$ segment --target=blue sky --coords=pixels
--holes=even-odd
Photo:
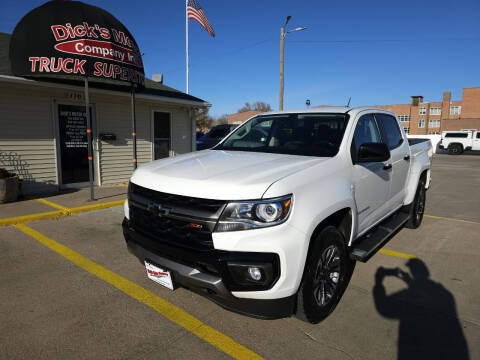
[[[217,35],[214,39],[194,21],[190,21],[190,93],[212,103],[211,113],[215,116],[235,112],[246,102],[264,101],[278,109],[279,77],[279,31],[287,15],[293,15],[288,28],[307,26],[308,30],[290,34],[286,37],[285,64],[285,108],[305,108],[305,99],[310,99],[312,104],[344,105],[351,96],[353,106],[379,104],[408,103],[411,95],[423,95],[426,101],[440,101],[443,91],[452,91],[453,99],[460,99],[462,87],[480,87],[480,0],[460,0],[344,1],[340,2],[303,0],[292,1],[252,0],[239,1],[213,0],[199,0]],[[114,0],[85,1],[106,9],[126,25],[136,39],[144,56],[145,73],[149,78],[152,73],[163,73],[165,84],[185,92],[185,0],[132,1]],[[2,0],[0,16],[0,31],[11,33],[23,14],[45,2],[40,0]]]

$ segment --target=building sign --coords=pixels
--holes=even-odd
[[[85,107],[83,106],[75,106],[59,105],[59,116],[60,132],[62,135],[62,148],[87,148],[86,116]]]
[[[75,105],[58,105],[58,118],[60,141],[60,148],[61,164],[62,180],[63,184],[75,183],[88,181],[89,177],[88,168],[88,160],[87,119],[86,117],[85,106]]]
[[[140,52],[135,40],[127,29],[115,18],[105,10],[76,1],[51,1],[33,10],[24,17],[17,25],[12,36],[10,54],[12,69],[15,75],[24,76],[32,75],[49,76],[54,75],[85,76],[125,81],[143,86],[145,81],[143,64]]]

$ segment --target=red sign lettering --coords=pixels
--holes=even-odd
[[[114,41],[118,43],[132,47],[131,42],[128,36],[124,36],[126,35],[121,31],[118,31],[114,29],[112,29],[112,32],[114,37]]]
[[[66,27],[61,25],[54,25],[50,27],[52,31],[56,41],[59,41],[64,40],[68,38],[68,35]]]
[[[36,64],[38,60],[39,62],[39,57],[29,57],[29,61],[31,62],[31,71],[34,72],[36,71]]]
[[[63,72],[69,74],[73,72],[73,69],[67,67],[67,64],[69,64],[73,62],[73,60],[72,58],[68,58],[63,60],[62,67]]]
[[[72,71],[76,74],[79,72],[84,75],[85,74],[85,70],[83,68],[87,60],[81,60],[75,59],[74,66],[74,70]]]

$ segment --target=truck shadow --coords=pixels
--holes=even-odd
[[[419,259],[411,259],[405,265],[410,269],[410,274],[398,268],[379,268],[376,273],[373,291],[374,300],[377,311],[384,317],[399,320],[398,349],[398,359],[454,359],[458,360],[469,359],[469,350],[457,314],[454,296],[445,287],[429,278],[429,270],[423,261]],[[406,282],[407,288],[387,296],[383,282],[386,276],[394,276]]]

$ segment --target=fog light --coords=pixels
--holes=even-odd
[[[248,267],[248,272],[250,276],[253,280],[257,281],[261,280],[262,276],[261,271],[258,267]]]

